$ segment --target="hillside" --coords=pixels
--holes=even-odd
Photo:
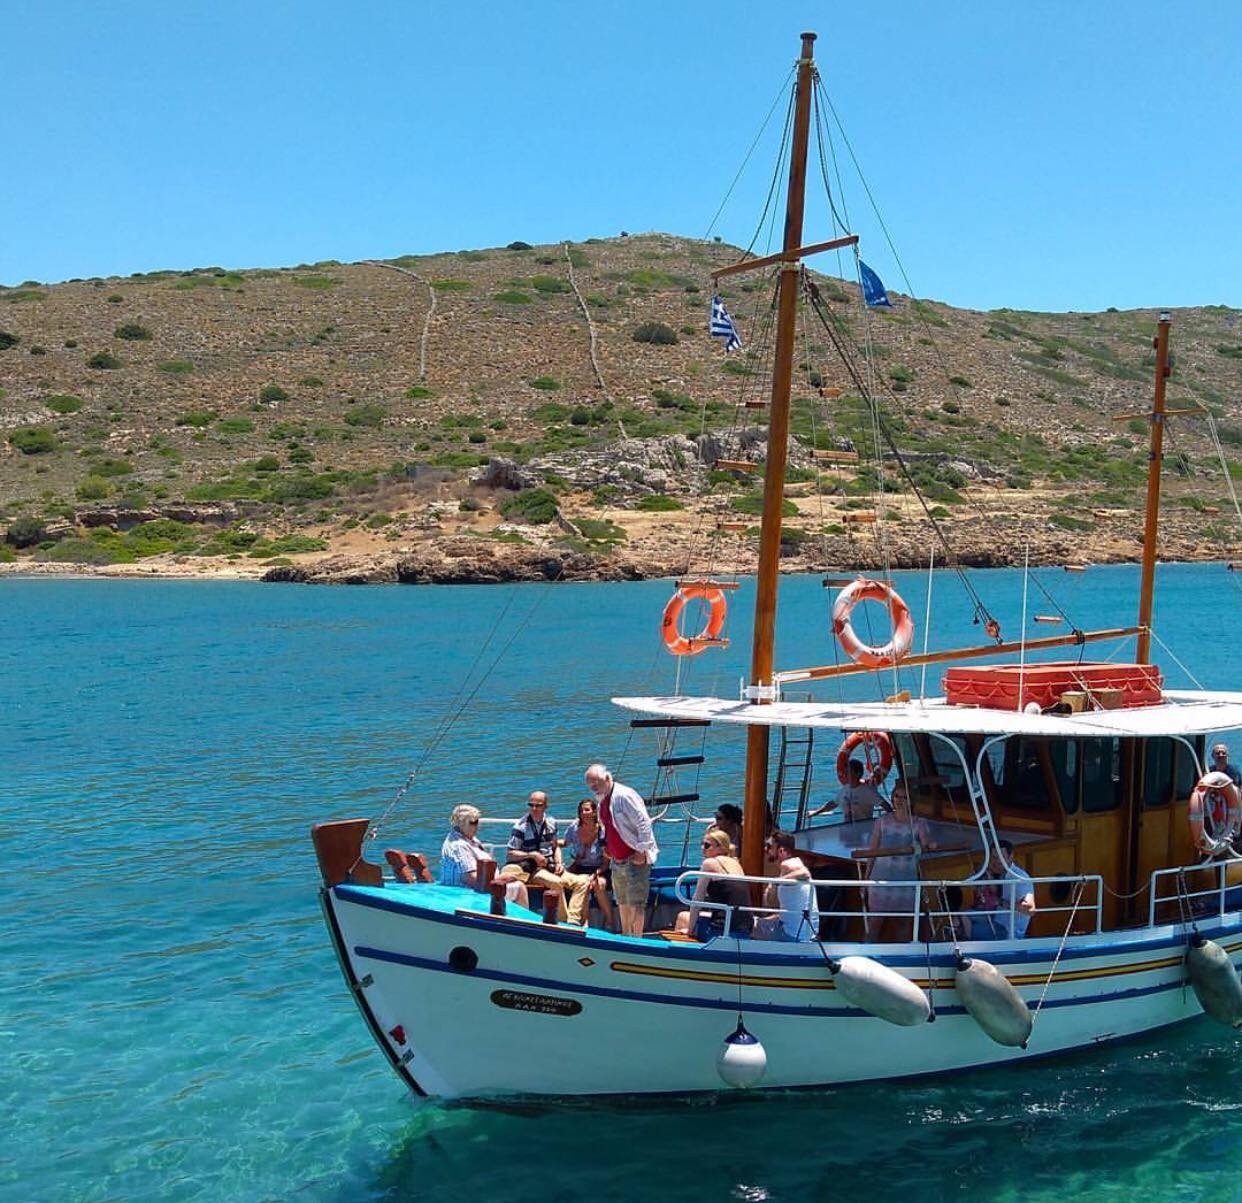
[[[655,234],[559,246],[481,250],[349,265],[330,262],[279,270],[202,270],[0,288],[0,556],[12,570],[106,567],[111,571],[252,574],[299,580],[489,580],[547,576],[630,577],[709,568],[747,570],[754,565],[758,477],[715,467],[717,459],[752,458],[764,391],[752,327],[768,303],[757,283],[735,275],[722,290],[748,348],[731,356],[705,334],[711,270],[739,257],[731,246]],[[851,285],[817,276],[832,311],[828,327],[808,321],[800,337],[785,548],[791,569],[877,565],[924,563],[933,535],[928,517],[890,455],[880,495],[868,415],[831,348],[830,329],[874,343],[886,423],[955,555],[977,564],[1036,562],[1136,559],[1147,452],[1142,412],[1150,405],[1155,311],[1053,314],[966,311],[894,295],[896,310],[863,312]],[[1163,558],[1238,557],[1240,526],[1206,419],[1188,416],[1169,425]],[[1215,306],[1174,312],[1169,408],[1207,407],[1231,458],[1242,444],[1242,324],[1237,311]],[[813,458],[813,448],[861,452],[861,465]]]

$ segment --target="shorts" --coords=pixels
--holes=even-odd
[[[637,865],[629,861],[621,862],[613,861],[612,866],[612,886],[617,902],[620,906],[645,907],[648,899],[650,888],[651,864],[647,863]]]

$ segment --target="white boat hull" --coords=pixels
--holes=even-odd
[[[380,1045],[410,1086],[421,1093],[448,1098],[518,1095],[680,1094],[723,1090],[715,1059],[739,1012],[768,1055],[762,1088],[796,1088],[879,1080],[1012,1062],[1094,1045],[1159,1028],[1202,1014],[1184,967],[1187,931],[1173,926],[1069,938],[1054,971],[1059,940],[966,943],[962,948],[991,962],[1016,986],[1032,1011],[1044,995],[1027,1050],[994,1044],[964,1009],[953,987],[954,961],[950,946],[922,944],[825,945],[830,956],[860,953],[876,957],[932,992],[935,1022],[902,1028],[855,1010],[840,999],[819,946],[727,940],[707,946],[633,940],[597,931],[488,917],[478,894],[440,886],[387,886],[380,888],[340,886],[324,892],[324,903],[343,969]],[[1236,968],[1242,956],[1242,912],[1201,922],[1202,932],[1222,945]]]

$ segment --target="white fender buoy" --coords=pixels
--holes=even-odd
[[[1026,1048],[1033,1024],[1029,1009],[1016,989],[996,967],[982,959],[959,957],[954,985],[966,1010],[992,1040],[1004,1046]]]
[[[1193,990],[1205,1013],[1219,1022],[1236,1029],[1242,1029],[1242,981],[1227,955],[1220,946],[1196,933],[1187,951],[1186,963]]]
[[[829,960],[829,967],[836,988],[847,1002],[869,1014],[899,1026],[914,1026],[928,1021],[931,1015],[930,1004],[922,990],[895,970],[871,958],[862,956],[846,956],[839,961]]]
[[[716,1059],[717,1072],[724,1083],[733,1088],[748,1089],[758,1084],[766,1072],[766,1053],[762,1045],[747,1029],[739,1015],[737,1027],[723,1042]]]

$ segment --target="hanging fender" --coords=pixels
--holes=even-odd
[[[1189,798],[1188,821],[1192,842],[1196,849],[1210,855],[1226,849],[1242,827],[1242,793],[1226,773],[1213,771],[1206,774],[1199,780]]]
[[[661,635],[666,648],[671,654],[680,656],[695,655],[711,645],[722,645],[727,642],[720,638],[727,615],[727,606],[724,591],[712,585],[695,583],[681,586],[667,604],[662,616]],[[697,599],[706,602],[709,608],[708,618],[703,629],[698,635],[689,637],[682,634],[679,625],[681,615],[687,603]]]
[[[1242,1029],[1242,982],[1229,957],[1219,945],[1196,933],[1187,951],[1186,963],[1193,990],[1205,1013],[1219,1022],[1236,1029]]]
[[[838,595],[833,607],[832,618],[833,632],[846,655],[857,663],[874,668],[889,666],[895,664],[907,655],[913,642],[914,626],[908,606],[892,587],[882,581],[860,578],[844,588]],[[893,635],[887,643],[878,647],[864,644],[854,631],[850,619],[854,607],[861,601],[881,601],[887,604],[893,626]]]
[[[894,969],[869,957],[854,955],[835,960],[829,958],[828,966],[835,988],[850,1005],[898,1026],[915,1026],[929,1021],[931,1017],[930,1004],[924,992],[910,980]]]
[[[995,966],[976,957],[958,957],[955,988],[966,1010],[992,1040],[1004,1046],[1026,1048],[1033,1025],[1031,1013],[1017,990]]]
[[[841,745],[836,758],[836,771],[839,782],[843,785],[849,784],[848,764],[852,752],[861,745],[863,745],[866,768],[871,769],[873,748],[878,758],[878,768],[873,771],[873,783],[877,784],[886,778],[893,764],[894,753],[892,739],[885,731],[856,731],[849,734]]]

